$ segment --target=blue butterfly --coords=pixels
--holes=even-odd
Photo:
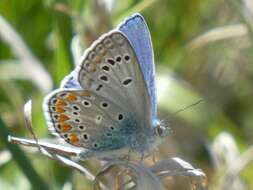
[[[93,156],[100,158],[108,158],[122,156],[125,152],[132,151],[143,155],[150,152],[161,140],[169,132],[169,128],[162,125],[157,116],[157,110],[154,59],[152,45],[149,31],[144,18],[137,13],[128,18],[115,29],[103,35],[90,46],[84,53],[77,67],[67,76],[63,80],[60,88],[46,96],[43,105],[46,118],[51,131],[69,144],[81,148],[85,150],[82,155],[82,159],[86,159]]]

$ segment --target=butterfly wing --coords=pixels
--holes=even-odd
[[[139,14],[137,13],[128,18],[117,27],[117,30],[121,31],[127,38],[132,46],[134,50],[136,55],[144,77],[148,90],[151,107],[151,116],[153,120],[156,119],[157,113],[157,101],[156,92],[155,73],[154,58],[151,38],[150,35],[149,30],[144,18]],[[79,82],[77,80],[77,70],[75,70],[67,76],[66,76],[61,85],[61,87],[72,88],[80,88]]]
[[[123,109],[112,102],[87,90],[65,89],[61,89],[53,92],[45,98],[44,110],[47,118],[50,129],[53,133],[62,138],[67,142],[72,145],[85,148],[91,150],[101,150],[105,151],[118,149],[126,146],[129,142],[128,136],[125,131],[120,129],[130,126],[127,122],[131,121],[125,117],[127,112]],[[120,126],[128,125],[124,127]]]
[[[59,136],[72,145],[86,148],[92,150],[104,151],[120,149],[129,146],[133,140],[130,138],[136,138],[138,134],[149,130],[145,127],[150,126],[150,105],[148,93],[145,81],[135,53],[127,38],[121,32],[115,31],[111,31],[100,38],[85,52],[78,67],[62,81],[62,88],[53,92],[46,97],[44,101],[44,111],[49,125],[55,134]]]
[[[118,30],[122,32],[128,39],[133,47],[140,65],[142,71],[147,85],[152,109],[151,111],[152,113],[152,119],[156,119],[157,111],[156,85],[155,84],[155,75],[154,58],[152,44],[150,35],[148,27],[144,19],[140,14],[137,13],[132,16],[126,19],[123,23],[119,25]]]
[[[136,55],[131,45],[126,37],[120,31],[111,31],[100,38],[86,51],[79,66],[78,75],[78,81],[83,89],[87,89],[102,97],[108,99],[115,104],[127,109],[129,113],[133,113],[138,120],[147,126],[148,126],[151,120],[150,119],[151,114],[149,97],[146,84]]]
[[[77,71],[76,69],[74,70],[62,80],[60,87],[61,88],[69,88],[78,89],[82,89],[82,88],[77,80]]]

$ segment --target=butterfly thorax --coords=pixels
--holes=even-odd
[[[122,125],[118,131],[115,131],[110,140],[101,142],[100,144],[100,148],[91,151],[90,154],[85,153],[85,156],[90,157],[94,156],[94,154],[97,158],[104,159],[110,159],[115,158],[126,157],[124,156],[130,157],[134,156],[135,157],[139,155],[141,157],[144,155],[148,154],[155,148],[160,144],[165,131],[161,127],[160,123],[152,126],[151,124],[141,123],[136,117],[132,115],[132,117],[126,118],[122,123]]]
[[[126,125],[121,129],[125,129],[121,131],[121,132],[125,138],[124,140],[126,144],[125,143],[126,147],[128,144],[130,152],[131,151],[136,152],[142,155],[149,153],[160,144],[163,137],[167,135],[168,131],[167,127],[163,126],[159,120],[154,120],[156,121],[152,123],[150,122],[139,122],[139,119],[136,119],[135,116],[130,117],[132,118],[128,118],[124,121],[123,125]]]
[[[142,131],[137,132],[136,134],[132,136],[132,143],[131,141],[132,149],[133,149],[142,154],[149,153],[155,149],[162,141],[168,134],[170,132],[170,128],[161,123],[157,118],[156,120],[154,120],[152,124],[148,124],[148,126],[144,126],[144,130]]]

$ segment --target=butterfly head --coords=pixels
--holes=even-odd
[[[157,119],[154,123],[155,128],[155,132],[156,136],[162,138],[167,136],[171,131],[171,129],[162,122],[158,120]]]

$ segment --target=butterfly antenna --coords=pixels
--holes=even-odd
[[[170,118],[172,118],[176,115],[190,108],[192,108],[192,107],[197,105],[203,102],[204,100],[203,99],[199,99],[199,100],[190,105],[187,106],[178,110],[173,113],[172,114],[173,117],[169,116],[170,117],[166,117],[168,118],[161,121],[163,123],[165,123],[166,120]],[[169,125],[166,127],[170,128],[170,129],[173,134],[173,130],[169,127]]]
[[[174,116],[190,108],[192,108],[192,107],[197,105],[203,102],[204,100],[203,99],[199,99],[199,100],[190,105],[187,106],[178,110],[173,113],[172,112],[172,116]],[[163,125],[166,127],[170,130],[170,133],[174,133],[174,131],[172,130],[173,129],[168,126],[170,125]],[[165,123],[165,120],[162,120],[164,121],[160,121],[163,123]]]
[[[190,105],[187,106],[176,111],[172,114],[173,116],[178,114],[188,109],[201,103],[205,100],[201,99],[199,99],[199,100]]]

